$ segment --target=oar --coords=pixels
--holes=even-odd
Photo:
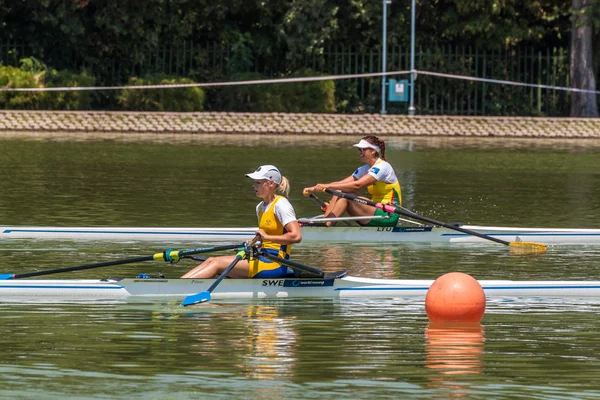
[[[249,244],[245,244],[240,248],[233,261],[213,283],[206,291],[191,295],[187,296],[183,301],[181,305],[183,306],[187,306],[199,303],[206,302],[211,300],[211,293],[218,285],[231,271],[239,261],[246,257],[248,250],[259,240],[260,236],[258,234]]]
[[[233,249],[239,248],[240,244],[230,245],[217,246],[206,248],[199,248],[192,250],[168,250],[148,256],[143,256],[119,260],[102,262],[61,268],[17,274],[0,274],[0,280],[16,279],[53,274],[97,268],[109,266],[120,265],[154,260],[159,261],[166,261],[170,262],[175,261],[184,256],[194,254]]]
[[[375,207],[384,211],[398,214],[410,217],[419,220],[430,223],[478,237],[512,247],[525,248],[529,248],[536,252],[546,252],[546,245],[530,242],[509,242],[471,230],[457,226],[448,224],[420,215],[408,210],[386,204],[377,203],[351,194],[329,189],[324,189],[324,191],[334,196],[337,196],[360,204],[364,204]]]
[[[328,204],[319,198],[311,192],[309,196],[321,209],[321,210],[325,212],[327,210]]]
[[[319,278],[324,277],[325,273],[321,270],[317,268],[286,259],[279,257],[273,255],[263,250],[261,252],[261,256],[266,258],[291,267],[298,270],[309,273],[314,276]]]

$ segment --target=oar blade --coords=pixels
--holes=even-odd
[[[205,291],[196,294],[190,295],[185,298],[181,304],[183,306],[188,306],[201,303],[207,302],[211,300],[211,295],[209,291]]]
[[[540,254],[546,252],[547,246],[542,244],[531,242],[524,242],[519,241],[515,242],[510,242],[509,244],[511,252],[528,254],[533,253]]]
[[[0,280],[10,280],[14,279],[15,274],[0,274]]]

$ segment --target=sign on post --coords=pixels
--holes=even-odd
[[[409,84],[408,80],[399,80],[397,81],[393,79],[388,79],[388,101],[404,102],[408,102],[409,92]]]

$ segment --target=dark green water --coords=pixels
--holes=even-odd
[[[400,299],[356,301],[308,300],[257,302],[226,302],[192,310],[166,302],[144,302],[28,304],[0,302],[1,394],[3,398],[107,398],[181,399],[196,398],[525,398],[599,398],[600,363],[599,302],[537,298],[489,302],[481,326],[468,330],[439,329],[429,326],[422,301]],[[202,138],[160,136],[153,141],[146,137],[123,137],[118,140],[0,140],[0,225],[116,226],[255,226],[254,208],[257,202],[246,174],[261,164],[276,164],[292,182],[292,200],[300,216],[314,215],[320,211],[300,193],[302,187],[348,176],[358,165],[358,156],[350,147],[359,137],[337,139],[269,137],[235,137]],[[446,139],[412,140],[390,140],[387,156],[399,173],[406,206],[440,221],[512,226],[600,227],[600,145],[595,142],[547,142]],[[448,271],[463,271],[482,279],[600,279],[600,247],[559,247],[537,256],[513,256],[503,246],[369,246],[358,244],[323,247],[297,246],[294,258],[330,270],[348,268],[354,276],[432,279]],[[166,244],[33,241],[1,241],[2,272],[19,272],[152,254]],[[193,265],[180,263],[176,265],[148,264],[106,268],[62,277],[100,277],[160,272],[177,277]]]

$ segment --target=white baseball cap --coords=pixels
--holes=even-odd
[[[353,145],[353,147],[364,149],[369,148],[376,150],[379,153],[381,153],[381,149],[378,146],[371,143],[363,139],[362,138],[359,142],[359,143]]]
[[[275,166],[271,165],[264,165],[257,168],[255,172],[244,175],[254,180],[259,180],[264,179],[272,181],[279,185],[281,182],[281,174],[279,170]]]

